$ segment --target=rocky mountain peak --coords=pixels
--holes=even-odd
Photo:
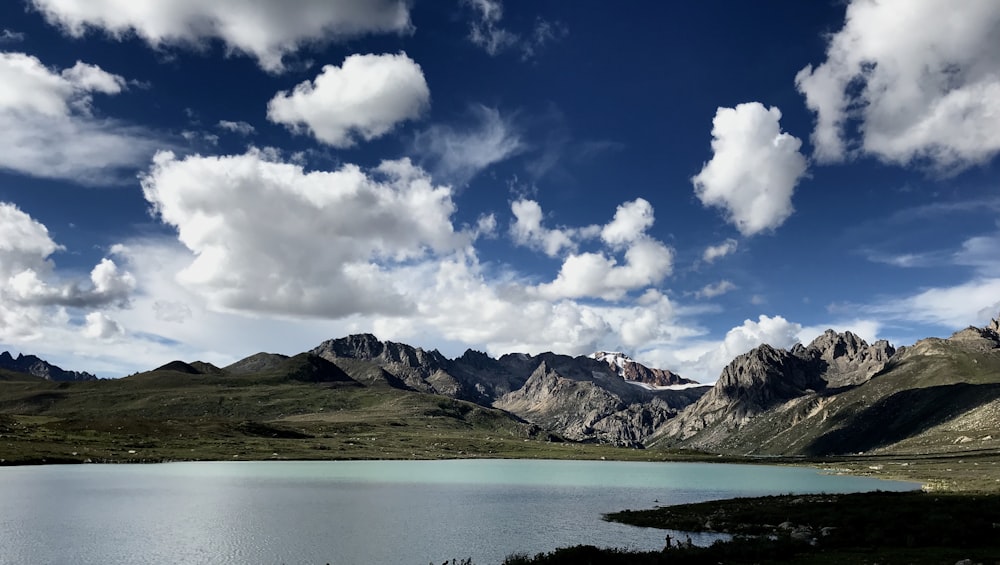
[[[623,352],[614,352],[598,351],[587,356],[591,358],[608,363],[611,367],[622,367],[627,363],[634,362],[634,360]]]
[[[829,387],[836,387],[860,384],[884,369],[890,358],[896,353],[896,349],[886,340],[880,340],[870,345],[863,339],[849,331],[839,333],[829,329],[805,347],[798,346],[792,349],[792,353],[803,358],[821,361],[825,365],[822,369],[823,377]]]
[[[455,360],[456,362],[460,362],[472,367],[492,366],[496,361],[483,352],[471,349],[469,349],[464,352],[462,356]]]
[[[389,341],[382,342],[372,334],[355,334],[342,338],[327,340],[309,352],[330,361],[341,359],[354,359],[373,363],[415,390],[465,398],[469,397],[473,393],[463,390],[463,386],[450,373],[452,363],[436,350],[427,351],[406,344]]]
[[[840,333],[828,328],[825,332],[813,340],[806,348],[815,350],[819,352],[821,356],[831,359],[835,359],[846,356],[852,359],[857,358],[863,351],[867,349],[868,345],[865,341],[856,335],[849,331]]]
[[[311,352],[329,359],[341,357],[390,363],[395,363],[414,368],[426,367],[433,370],[447,364],[447,360],[437,350],[427,351],[404,344],[390,341],[381,342],[376,336],[370,334],[356,334],[341,338],[325,341]]]
[[[9,352],[5,351],[0,354],[0,368],[16,372],[25,373],[53,381],[78,381],[97,380],[96,376],[87,372],[65,370],[33,355],[19,354],[15,359]]]
[[[624,353],[599,351],[586,356],[589,358],[606,363],[611,370],[626,380],[644,384],[655,387],[663,387],[684,384],[696,384],[696,381],[683,378],[669,370],[650,368],[635,361]]]
[[[765,344],[737,357],[725,367],[714,387],[677,418],[668,423],[663,430],[665,435],[686,440],[697,434],[703,444],[708,445],[762,413],[790,401],[825,390],[860,384],[868,380],[884,368],[896,351],[888,342],[883,340],[870,345],[853,333],[828,330],[806,346],[799,344],[789,351]]]

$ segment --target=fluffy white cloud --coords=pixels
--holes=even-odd
[[[118,75],[111,74],[96,66],[77,61],[73,67],[62,71],[61,76],[78,91],[89,92],[98,92],[111,95],[120,93],[125,87],[125,79]]]
[[[1000,4],[992,0],[970,0],[957,3],[940,0],[913,2],[906,0],[853,0],[847,7],[844,27],[830,37],[826,61],[816,67],[807,66],[798,73],[795,83],[818,118],[812,137],[816,159],[827,163],[848,158],[855,147],[886,162],[901,164],[924,161],[941,171],[953,171],[987,161],[1000,151],[1000,59],[996,55],[1000,42]],[[851,137],[855,129],[860,135],[860,144]]]
[[[617,207],[613,220],[601,229],[601,239],[613,247],[620,247],[631,243],[644,236],[647,229],[653,225],[654,221],[653,206],[643,198],[638,198],[633,201],[625,203]]]
[[[603,226],[593,225],[580,228],[561,227],[549,228],[542,225],[543,215],[540,205],[533,200],[521,199],[511,204],[515,220],[511,225],[510,233],[514,243],[541,250],[551,258],[568,251],[558,274],[552,282],[537,285],[531,291],[549,300],[573,299],[585,297],[616,301],[622,299],[628,292],[658,284],[672,272],[674,251],[645,233],[654,221],[653,207],[642,198],[619,205],[612,220]],[[622,264],[613,253],[599,252],[576,253],[579,242],[597,237],[613,251],[624,251]]]
[[[156,155],[152,169],[142,179],[143,192],[162,220],[176,228],[181,242],[194,253],[194,260],[177,275],[184,285],[206,297],[213,308],[289,315],[337,317],[362,312],[396,312],[412,308],[394,289],[380,265],[423,258],[429,251],[438,254],[461,249],[470,241],[472,235],[454,231],[450,217],[454,210],[451,188],[433,185],[428,175],[407,160],[384,162],[369,174],[352,164],[332,172],[305,172],[297,165],[270,161],[258,150],[242,155],[215,157],[195,156],[179,159],[169,152]]]
[[[708,284],[694,294],[698,298],[713,298],[727,293],[738,288],[735,284],[728,280],[723,280],[713,284]]]
[[[120,271],[112,260],[104,258],[90,273],[90,285],[83,287],[77,281],[63,282],[54,277],[54,265],[48,257],[62,248],[49,238],[46,227],[12,204],[0,201],[0,300],[9,308],[33,306],[47,306],[92,307],[115,303],[126,303],[135,286],[135,279],[130,273]]]
[[[246,136],[254,134],[256,130],[254,126],[244,121],[237,121],[221,120],[217,123],[217,127],[228,131],[234,133]]]
[[[733,253],[738,249],[738,243],[735,239],[729,238],[719,244],[706,247],[703,253],[702,260],[707,263],[711,263],[718,259]]]
[[[792,196],[794,189],[807,170],[807,161],[799,151],[801,140],[781,131],[780,124],[781,113],[776,107],[766,108],[758,102],[740,104],[735,108],[719,108],[713,121],[712,140],[713,157],[692,180],[696,194],[704,205],[722,208],[726,212],[727,218],[743,235],[747,236],[778,228],[793,213]]]
[[[63,281],[49,256],[63,249],[52,240],[45,226],[12,204],[0,202],[0,341],[11,345],[42,341],[50,346],[72,348],[79,341],[78,336],[106,339],[123,333],[123,329],[103,312],[91,312],[82,320],[79,315],[79,309],[90,309],[110,305],[122,305],[128,301],[135,287],[135,279],[130,273],[119,270],[112,260],[105,258],[91,271],[89,286],[76,281]]]
[[[593,225],[577,228],[561,226],[557,228],[548,228],[542,225],[544,216],[540,206],[535,200],[521,199],[513,202],[511,206],[515,219],[510,228],[510,233],[515,243],[541,250],[550,257],[559,256],[563,250],[576,251],[579,242],[599,236],[602,241],[613,249],[621,249],[648,237],[645,232],[654,224],[654,212],[650,203],[644,199],[638,198],[618,206],[612,220],[603,226]]]
[[[436,177],[441,177],[459,185],[464,185],[481,171],[524,150],[525,145],[515,126],[496,109],[476,104],[470,110],[475,123],[472,127],[460,128],[444,125],[435,125],[414,135],[413,150],[430,161]]]
[[[638,298],[619,305],[593,305],[571,300],[550,300],[532,292],[509,273],[489,273],[474,256],[466,255],[404,268],[395,275],[401,281],[401,288],[418,306],[418,312],[408,317],[383,317],[367,324],[385,338],[400,341],[427,339],[470,345],[496,355],[514,352],[540,353],[550,351],[574,355],[588,354],[601,349],[632,349],[656,340],[668,342],[691,333],[688,329],[678,326],[670,300],[656,290],[649,290]]]
[[[125,332],[119,323],[102,312],[91,312],[85,318],[85,324],[82,332],[85,337],[96,339],[106,340],[122,336]]]
[[[430,105],[430,93],[421,68],[404,53],[379,55],[349,55],[341,66],[327,65],[313,81],[302,82],[289,92],[285,91],[277,93],[268,104],[268,120],[288,126],[294,131],[301,129],[308,130],[317,140],[336,147],[348,147],[354,145],[357,137],[369,140],[385,135],[398,123],[419,117]]]
[[[308,43],[338,41],[372,33],[407,32],[411,29],[408,3],[400,0],[297,0],[293,2],[246,2],[242,0],[172,0],[168,2],[152,0],[31,0],[32,4],[52,23],[74,37],[82,37],[90,28],[101,29],[118,38],[134,33],[155,48],[171,45],[199,45],[216,37],[225,43],[228,51],[248,54],[256,58],[262,68],[273,73],[284,70],[283,58]]]
[[[105,258],[91,271],[91,287],[82,289],[76,282],[51,285],[41,279],[37,270],[26,269],[8,278],[7,283],[9,292],[7,297],[23,304],[54,305],[76,307],[89,307],[108,304],[125,305],[135,287],[134,277],[129,272],[121,272],[112,260]]]
[[[62,248],[50,238],[47,228],[14,205],[6,202],[0,202],[0,277],[6,278],[26,270],[43,271],[47,272],[51,267],[46,257]]]
[[[113,182],[122,170],[136,165],[152,154],[157,143],[145,130],[92,116],[92,93],[115,95],[125,89],[125,80],[98,67],[80,62],[58,73],[46,67],[35,57],[21,53],[0,53],[0,132],[0,167],[33,176],[65,179],[86,183]]]
[[[511,203],[511,209],[516,220],[511,224],[510,233],[513,240],[516,244],[530,247],[543,251],[547,256],[554,257],[559,256],[563,250],[575,250],[579,239],[594,237],[601,229],[597,226],[590,226],[582,228],[548,228],[542,225],[543,213],[539,204],[532,200],[522,199]]]
[[[630,291],[658,284],[673,271],[673,251],[662,243],[649,238],[643,238],[633,243],[624,253],[624,263],[620,265],[616,258],[602,253],[589,252],[571,255],[565,259],[555,280],[540,285],[535,289],[540,296],[551,299],[595,297],[607,300],[619,300]]]

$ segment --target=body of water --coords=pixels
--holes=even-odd
[[[145,465],[85,465],[0,468],[0,564],[324,564],[361,565],[424,564],[471,557],[477,565],[499,563],[512,552],[534,553],[577,544],[644,549],[661,549],[666,532],[603,522],[602,513],[721,498],[772,494],[915,489],[918,485],[846,476],[832,476],[804,468],[698,463],[648,463],[597,461],[457,460],[445,461],[264,462],[204,462]],[[712,540],[693,535],[696,544]]]

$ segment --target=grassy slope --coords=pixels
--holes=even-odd
[[[200,460],[241,459],[331,459],[495,457],[667,459],[673,455],[665,452],[624,451],[609,447],[565,442],[504,412],[444,397],[391,388],[378,368],[356,363],[347,368],[361,381],[304,382],[293,377],[301,374],[301,364],[252,375],[209,375],[172,371],[155,371],[112,381],[56,383],[35,379],[0,382],[0,460],[6,464],[41,462]]]

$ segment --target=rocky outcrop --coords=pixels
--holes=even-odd
[[[389,341],[383,342],[370,334],[357,334],[342,338],[325,341],[309,352],[335,363],[337,359],[355,359],[373,363],[398,379],[408,387],[421,392],[444,395],[456,398],[469,399],[477,396],[476,392],[468,390],[464,383],[455,378],[449,371],[451,363],[436,350],[427,351],[404,344]]]
[[[989,324],[982,328],[971,326],[955,333],[947,340],[962,347],[967,350],[979,352],[990,352],[1000,348],[1000,319],[992,319]]]
[[[495,359],[481,352],[469,349],[462,356],[452,361],[450,371],[455,377],[464,383],[475,393],[475,397],[470,399],[482,404],[490,405],[493,401],[510,392],[518,389],[524,385],[532,370],[525,366],[512,367]]]
[[[834,388],[855,385],[865,382],[884,368],[892,356],[896,353],[896,349],[886,340],[880,340],[870,345],[856,335],[850,332],[838,333],[832,330],[827,331],[815,339],[807,346],[796,345],[790,352],[801,358],[817,361],[817,366],[825,383],[824,387]]]
[[[657,443],[681,444],[702,449],[713,449],[727,442],[730,436],[762,414],[782,409],[786,404],[864,383],[886,368],[897,350],[884,340],[870,345],[851,332],[838,333],[828,329],[807,346],[797,345],[790,350],[777,349],[765,344],[733,360],[723,371],[713,388],[676,418],[667,423],[656,433]]]
[[[65,370],[33,355],[27,355],[19,354],[15,359],[9,352],[5,351],[0,354],[0,369],[33,375],[52,381],[82,381],[97,380],[96,376],[86,372]]]
[[[606,352],[600,351],[587,356],[607,363],[611,369],[626,380],[656,387],[662,387],[689,384],[698,384],[692,380],[683,378],[679,375],[668,370],[650,368],[635,361],[623,353],[619,352]]]
[[[538,364],[522,387],[500,397],[493,405],[510,412],[528,421],[577,441],[598,441],[621,446],[641,446],[651,433],[697,397],[700,391],[664,391],[671,394],[660,395],[626,383],[616,374],[610,372],[604,364],[584,357],[575,358],[546,354],[533,358],[518,357],[506,359],[507,363],[523,366],[534,359]]]

